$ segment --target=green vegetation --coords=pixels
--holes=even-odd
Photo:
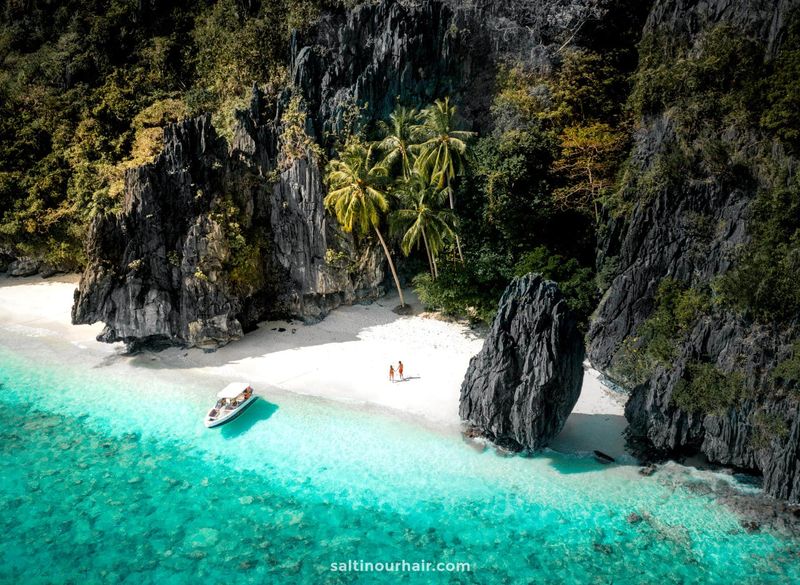
[[[580,265],[576,259],[568,258],[552,253],[543,245],[525,254],[515,267],[515,274],[519,276],[532,272],[540,273],[546,278],[557,282],[569,305],[582,323],[586,322],[597,304],[597,289],[594,275],[591,269]]]
[[[425,306],[476,321],[490,321],[503,289],[514,276],[533,270],[561,283],[562,291],[584,324],[598,299],[592,270],[571,257],[552,252],[540,243],[543,238],[530,230],[531,215],[539,217],[543,227],[562,212],[545,180],[558,141],[557,133],[534,126],[527,132],[509,131],[500,138],[481,139],[471,148],[472,134],[458,129],[457,109],[445,98],[420,111],[399,107],[387,122],[377,125],[383,136],[370,143],[362,143],[360,138],[352,135],[340,158],[329,165],[328,182],[333,190],[326,203],[346,230],[367,233],[363,225],[377,229],[385,215],[406,257],[416,250],[422,251],[430,271],[412,279],[415,288]],[[370,208],[352,204],[352,193],[369,193],[370,188],[379,191],[388,202]],[[474,196],[488,196],[482,217],[468,215]],[[380,187],[355,172],[354,168],[367,169],[367,173],[380,174]],[[585,217],[584,226],[591,226],[590,214],[572,207],[566,217]],[[528,201],[530,187],[538,185],[542,197]],[[357,143],[361,152],[357,161],[347,161]],[[469,234],[463,255],[458,232]],[[456,193],[469,199],[456,211]],[[488,231],[481,220],[488,219],[500,229]],[[501,255],[491,248],[499,242],[506,252]],[[462,231],[462,220],[477,229]],[[338,198],[342,187],[348,189],[345,199]],[[457,184],[459,180],[475,182],[467,186]],[[442,254],[449,260],[441,264]],[[383,248],[389,257],[388,245]]]
[[[416,127],[414,133],[422,140],[413,148],[419,153],[416,164],[423,173],[430,176],[431,185],[447,194],[451,210],[455,210],[454,181],[464,173],[467,154],[467,140],[473,137],[474,133],[457,129],[456,107],[450,104],[449,96],[437,101],[422,112],[424,123]],[[464,258],[458,233],[454,233],[459,257],[463,264]]]
[[[403,294],[391,255],[380,228],[384,218],[389,219],[393,234],[399,237],[401,250],[407,256],[416,248],[423,247],[430,271],[431,283],[438,278],[438,258],[449,242],[459,246],[454,213],[453,182],[463,173],[468,154],[467,141],[473,134],[457,128],[456,108],[450,104],[449,97],[435,102],[420,112],[401,107],[391,114],[389,122],[378,124],[382,137],[366,144],[358,134],[350,134],[338,157],[328,164],[326,180],[331,190],[325,200],[326,207],[334,213],[345,231],[357,233],[362,236],[373,230],[386,254],[403,305]],[[449,198],[451,210],[441,209]],[[390,199],[397,204],[390,214]]]
[[[689,287],[673,278],[665,278],[659,285],[655,298],[655,307],[651,315],[640,327],[636,335],[625,339],[620,349],[615,356],[613,365],[614,373],[620,380],[633,384],[639,384],[647,380],[658,366],[669,367],[677,356],[677,350],[696,323],[699,318],[711,309],[710,296],[705,292]]]
[[[800,176],[782,168],[779,173],[771,178],[771,186],[760,190],[754,203],[752,219],[749,228],[752,241],[740,250],[734,268],[719,280],[717,287],[721,300],[725,305],[764,321],[790,320],[800,314],[800,289],[797,282],[797,276],[800,272]]]
[[[480,254],[465,253],[465,265],[470,268],[462,268],[449,264],[439,267],[438,275],[435,280],[426,274],[417,275],[413,280],[414,288],[423,304],[428,308],[441,311],[449,316],[468,319],[472,323],[490,323],[496,313],[498,302],[505,288],[510,281],[507,277],[502,265],[498,266],[491,262],[492,257],[502,262],[507,262],[507,258],[492,255],[492,250],[485,250]]]
[[[685,376],[676,386],[671,398],[674,404],[685,411],[703,414],[722,414],[727,409],[734,406],[746,396],[742,376],[735,372],[727,374],[720,371],[714,365],[702,362],[694,361],[687,365]]]
[[[786,37],[776,58],[765,60],[766,48],[729,26],[718,26],[710,31],[691,49],[680,38],[650,35],[640,43],[640,63],[629,105],[637,117],[665,112],[675,130],[675,139],[664,144],[654,163],[648,169],[637,169],[627,164],[621,186],[608,201],[617,215],[627,213],[637,201],[668,189],[712,182],[723,188],[743,187],[757,192],[748,229],[752,240],[738,251],[733,268],[714,284],[722,305],[764,322],[787,320],[800,313],[800,292],[794,279],[800,268],[800,183],[793,163],[773,148],[779,142],[788,154],[796,155],[800,146],[800,34],[800,12],[789,17]]]
[[[800,341],[796,341],[792,347],[791,355],[778,364],[772,373],[772,379],[775,383],[787,388],[798,396],[800,393]]]
[[[563,174],[567,181],[566,185],[558,188],[553,193],[554,201],[560,206],[585,212],[592,211],[597,224],[600,220],[599,210],[603,197],[614,184],[615,174],[619,166],[628,138],[626,134],[604,123],[595,123],[590,125],[566,127],[561,136],[561,154],[554,164],[554,170]]]
[[[283,81],[290,29],[310,22],[322,7],[337,2],[322,0],[269,0],[258,2],[178,0],[167,5],[119,0],[68,1],[56,3],[8,3],[0,12],[0,247],[17,254],[37,256],[70,269],[83,264],[83,238],[94,213],[118,207],[125,169],[151,160],[160,152],[162,127],[186,116],[209,110],[222,134],[231,133],[233,107],[242,104],[254,82],[274,88]]]
[[[769,133],[777,137],[792,154],[800,156],[800,15],[795,13],[789,23],[786,37],[783,47],[769,69],[769,74],[763,81],[763,93],[766,99],[760,120],[761,127]]]
[[[408,180],[415,165],[414,154],[411,148],[417,144],[416,138],[420,121],[420,113],[415,109],[410,109],[401,106],[390,115],[389,122],[379,121],[379,128],[384,137],[379,143],[379,147],[384,153],[384,165],[391,170],[397,170],[398,166],[400,177],[404,180]]]
[[[425,303],[453,314],[480,320],[491,318],[506,284],[525,267],[558,281],[584,325],[599,296],[593,283],[594,239],[601,208],[611,190],[628,143],[628,123],[620,106],[629,88],[628,75],[631,64],[623,57],[626,51],[616,48],[600,54],[583,48],[567,48],[561,65],[549,76],[528,71],[521,63],[508,63],[497,71],[497,90],[491,109],[493,132],[474,141],[464,174],[455,188],[458,194],[455,209],[463,238],[463,265],[450,263],[441,267],[436,283],[422,277],[417,282],[416,288]]]
[[[452,211],[440,208],[447,194],[444,189],[438,189],[436,184],[424,167],[414,169],[409,177],[401,182],[394,194],[398,196],[401,208],[393,212],[391,219],[394,232],[402,234],[401,249],[404,255],[408,256],[414,247],[418,247],[422,242],[428,262],[431,278],[435,280],[438,276],[438,267],[437,258],[445,247],[448,240],[453,241],[456,237]]]
[[[753,433],[751,437],[751,442],[752,446],[758,449],[768,447],[773,440],[784,441],[789,435],[789,426],[786,419],[778,413],[769,413],[762,411],[757,411],[752,418]]]
[[[229,254],[225,267],[233,290],[242,297],[246,297],[263,288],[265,276],[263,269],[264,264],[263,258],[267,256],[267,251],[270,241],[263,227],[253,225],[249,216],[235,203],[231,197],[226,197],[211,211],[210,218],[220,226],[228,248]],[[256,177],[250,175],[249,180],[261,180]]]
[[[278,167],[278,171],[287,170],[296,160],[306,157],[309,152],[314,153],[318,158],[322,158],[322,149],[306,132],[306,124],[307,116],[303,108],[302,101],[299,96],[293,95],[289,101],[287,108],[283,111],[281,121],[282,130],[280,138],[281,149]]]

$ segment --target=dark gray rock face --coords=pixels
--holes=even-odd
[[[626,407],[629,430],[635,437],[644,438],[653,446],[667,454],[702,452],[713,462],[762,473],[765,491],[773,496],[795,502],[800,501],[800,402],[788,392],[775,388],[769,375],[779,362],[790,355],[790,340],[794,331],[778,331],[770,327],[750,324],[732,315],[718,315],[702,319],[693,329],[678,358],[669,368],[658,368],[649,381],[634,388]],[[681,381],[687,374],[687,363],[701,358],[710,360],[722,372],[736,372],[740,374],[746,398],[739,404],[720,413],[705,414],[684,411],[672,402],[673,395]]]
[[[676,359],[668,367],[658,366],[644,383],[633,386],[626,412],[632,439],[667,456],[702,452],[712,461],[763,474],[765,491],[772,496],[800,502],[800,406],[787,390],[775,386],[771,376],[777,364],[790,355],[792,340],[798,337],[798,321],[767,326],[747,321],[718,307],[697,322],[679,345]],[[737,248],[748,241],[748,227],[757,185],[723,180],[710,176],[688,178],[638,203],[626,220],[613,220],[599,249],[599,264],[614,263],[617,271],[595,315],[588,337],[588,353],[593,365],[615,377],[615,363],[624,340],[634,338],[655,307],[654,297],[660,282],[667,277],[696,286],[707,286],[731,268]],[[799,2],[749,2],[722,0],[701,3],[681,0],[658,0],[653,6],[645,30],[693,41],[715,24],[726,23],[762,40],[768,53],[774,52],[781,42],[786,13]],[[725,374],[737,372],[745,398],[734,406],[713,414],[683,411],[672,399],[692,362],[705,362]],[[646,173],[676,139],[672,120],[667,113],[644,120],[636,135],[631,161],[637,172]],[[719,137],[747,160],[756,160],[758,136],[743,136],[732,131]],[[777,147],[770,155],[778,159],[785,156]]]
[[[555,283],[544,280],[539,274],[530,274],[513,281],[506,290],[484,346],[479,354],[472,358],[461,389],[459,414],[461,418],[500,445],[517,449],[536,450],[545,447],[561,430],[579,397],[582,386],[584,347],[575,319]]]
[[[311,116],[308,131],[322,141],[327,136],[341,131],[354,105],[364,109],[367,120],[386,119],[398,104],[423,106],[447,94],[458,103],[462,114],[479,129],[485,129],[499,61],[521,61],[528,68],[546,73],[560,57],[559,49],[585,22],[602,17],[609,8],[601,8],[595,0],[479,0],[467,3],[456,0],[424,0],[413,2],[382,0],[363,3],[349,12],[328,14],[307,34],[293,36],[292,43],[291,71],[294,84],[306,101]]]
[[[32,258],[22,258],[11,261],[8,265],[8,275],[16,277],[21,277],[30,276],[38,273],[42,264],[39,260]]]
[[[211,215],[224,190],[224,170],[227,156],[224,142],[218,138],[207,115],[168,127],[164,136],[164,150],[154,163],[133,169],[127,173],[123,208],[119,214],[98,216],[91,227],[87,250],[90,261],[82,278],[73,309],[73,323],[106,322],[106,329],[101,336],[104,341],[128,341],[173,340],[200,346],[212,346],[241,336],[242,328],[236,317],[241,307],[222,269],[231,254],[220,224]]]
[[[271,186],[265,178],[275,167],[278,148],[275,115],[267,118],[261,94],[255,91],[250,111],[240,113],[231,149],[218,137],[206,115],[166,128],[163,151],[154,163],[128,171],[122,211],[95,218],[87,245],[89,262],[74,300],[73,323],[106,322],[102,340],[138,343],[155,341],[213,348],[238,338],[258,321],[273,314],[315,320],[337,305],[379,295],[384,269],[373,248],[357,254],[351,237],[343,234],[324,212],[320,169],[312,152],[292,162]],[[253,264],[236,280],[236,256],[246,244],[253,246],[246,257]],[[328,263],[328,251],[341,260],[337,265]]]

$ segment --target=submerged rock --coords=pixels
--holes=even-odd
[[[644,520],[642,516],[635,512],[631,512],[633,513],[628,514],[626,518],[627,522],[631,524],[636,524],[640,523]]]
[[[583,375],[582,363],[584,355],[583,341],[575,318],[555,283],[545,280],[539,274],[529,274],[513,281],[506,290],[481,353],[472,358],[461,389],[459,413],[462,419],[496,443],[516,449],[536,450],[545,447],[562,429],[580,394]]]

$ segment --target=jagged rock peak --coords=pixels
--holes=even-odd
[[[557,285],[538,274],[528,274],[513,281],[505,291],[485,344],[480,353],[472,358],[461,389],[459,413],[462,419],[498,444],[516,449],[535,450],[545,447],[562,429],[580,394],[583,376],[583,341],[575,319]]]
[[[324,192],[319,165],[312,151],[291,161],[281,173],[274,173],[280,140],[275,117],[266,115],[263,96],[256,89],[249,110],[239,112],[231,149],[215,132],[208,115],[188,119],[165,129],[163,151],[154,162],[128,171],[123,205],[120,212],[98,216],[92,224],[87,244],[88,264],[75,297],[73,323],[106,322],[101,340],[134,343],[161,342],[213,348],[239,338],[243,332],[268,316],[287,316],[316,321],[337,305],[379,295],[384,268],[374,248],[356,250],[351,236],[342,233],[335,221],[330,221],[323,207]]]

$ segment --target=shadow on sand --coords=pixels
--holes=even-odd
[[[398,383],[405,382],[413,380],[421,379],[421,376],[407,376],[401,379],[396,379],[395,378],[394,383]]]
[[[260,422],[268,419],[278,410],[279,406],[260,397],[248,409],[237,418],[221,427],[220,432],[224,439],[233,439],[245,434],[254,426]]]
[[[395,305],[396,295],[391,295],[367,305],[346,305],[338,308],[321,321],[308,326],[298,320],[261,321],[256,329],[245,334],[243,338],[212,351],[172,347],[166,348],[143,348],[126,355],[131,366],[158,369],[192,368],[197,367],[218,367],[277,352],[333,343],[345,343],[358,341],[362,332],[372,328],[387,325],[404,317],[391,312],[391,307]],[[419,303],[409,290],[408,294],[414,302]]]

